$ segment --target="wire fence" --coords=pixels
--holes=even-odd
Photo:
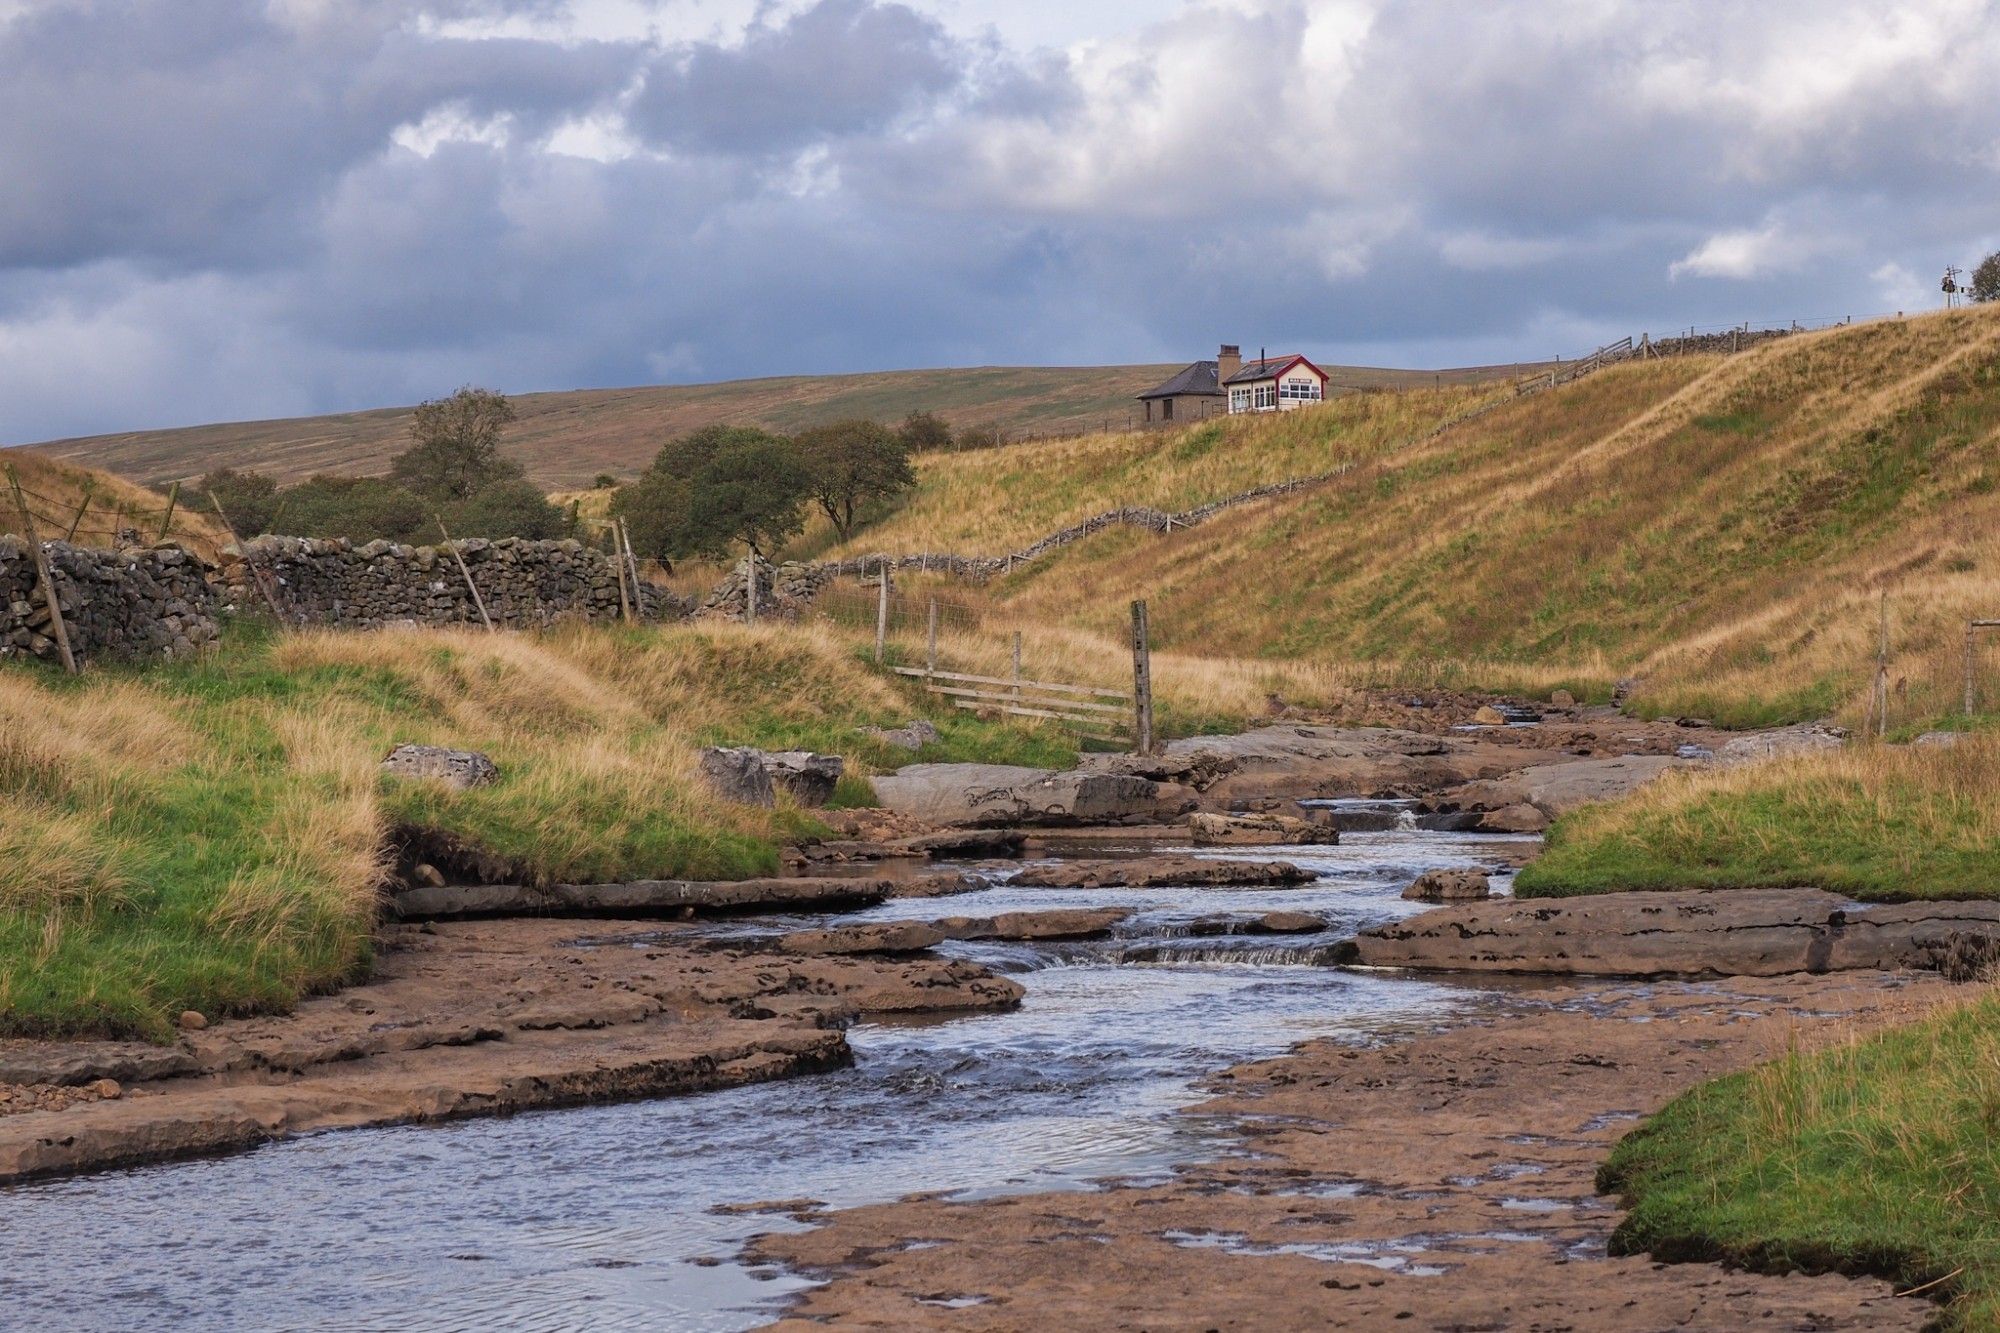
[[[22,482],[13,464],[6,465],[7,489],[0,493],[0,532],[22,526],[23,511],[41,541],[60,540],[73,545],[113,547],[129,543],[163,541],[172,533],[176,519],[186,517],[178,482],[160,506],[135,505],[128,496],[106,494],[86,477],[76,497],[53,497]]]

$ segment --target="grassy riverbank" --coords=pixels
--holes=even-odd
[[[1522,897],[1555,897],[1623,890],[1815,886],[1869,901],[2000,897],[2000,736],[1982,733],[1952,746],[1858,746],[1730,769],[1669,774],[1622,799],[1584,808],[1558,820],[1540,857],[1521,872],[1515,889]]]
[[[1613,1249],[1675,1260],[1723,1260],[1761,1271],[1837,1271],[1879,1274],[1909,1289],[1935,1283],[1934,1294],[1950,1295],[1949,1326],[1970,1330],[2000,1327],[2000,995],[1989,990],[1981,999],[1944,1010],[1910,1025],[1817,1051],[1795,1052],[1750,1072],[1712,1082],[1676,1100],[1621,1143],[1600,1175],[1599,1189],[1625,1195],[1633,1209],[1616,1233]]]
[[[0,668],[0,1031],[17,1034],[165,1034],[170,1016],[187,1007],[213,1013],[279,1008],[366,971],[387,828],[402,821],[442,828],[555,882],[647,877],[737,878],[775,871],[779,843],[811,824],[805,814],[728,806],[709,797],[696,771],[699,747],[710,742],[809,747],[881,767],[909,758],[854,734],[861,723],[898,725],[921,710],[911,696],[860,662],[847,642],[824,630],[731,628],[581,629],[538,636],[422,631],[234,637],[219,653],[195,662],[67,677],[31,666]],[[496,758],[502,780],[472,793],[384,780],[376,761],[404,740],[481,749]],[[943,738],[924,756],[1057,764],[1074,756],[1054,734],[998,726],[953,713],[934,716]]]

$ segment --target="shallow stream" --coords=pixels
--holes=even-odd
[[[945,945],[1022,981],[1028,994],[1016,1012],[853,1027],[854,1067],[840,1072],[712,1094],[430,1126],[361,1130],[297,1139],[236,1157],[170,1164],[0,1191],[0,1325],[19,1328],[736,1329],[759,1325],[804,1278],[746,1267],[734,1258],[751,1233],[806,1225],[780,1212],[714,1212],[717,1206],[806,1198],[837,1208],[932,1191],[975,1197],[1167,1174],[1178,1164],[1235,1149],[1225,1127],[1177,1111],[1200,1099],[1199,1080],[1229,1065],[1325,1035],[1359,1042],[1433,1025],[1485,997],[1481,989],[1314,966],[1327,944],[1421,908],[1398,894],[1425,868],[1499,865],[1526,840],[1391,830],[1349,833],[1336,848],[1227,848],[1227,856],[1292,860],[1322,875],[1301,889],[1024,890],[1005,886],[949,899],[895,901],[842,922],[1120,904],[1138,909],[1109,941]],[[1322,916],[1329,930],[1313,937],[1193,933],[1195,920],[1281,910]],[[715,926],[719,934],[801,924],[772,918]]]

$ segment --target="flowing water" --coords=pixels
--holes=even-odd
[[[1205,1074],[1321,1036],[1360,1041],[1432,1026],[1483,997],[1478,989],[1313,965],[1336,939],[1420,909],[1397,895],[1424,868],[1499,864],[1520,840],[1392,830],[1348,834],[1337,848],[1228,848],[1228,856],[1294,860],[1323,876],[1303,889],[1026,890],[1003,886],[947,900],[898,900],[844,921],[1109,905],[1136,908],[1113,939],[1062,943],[957,943],[944,948],[1014,976],[1028,991],[1017,1012],[855,1026],[855,1066],[831,1074],[704,1095],[432,1126],[362,1130],[302,1138],[236,1157],[177,1163],[0,1191],[0,1326],[54,1330],[139,1328],[736,1329],[758,1325],[804,1278],[745,1266],[734,1258],[749,1234],[805,1225],[782,1212],[713,1212],[718,1206],[808,1198],[836,1208],[934,1190],[970,1198],[1169,1174],[1177,1164],[1238,1149],[1224,1127],[1184,1113]],[[1311,912],[1329,926],[1306,937],[1211,933],[1273,910]],[[777,917],[713,927],[718,934],[763,932],[800,923]]]

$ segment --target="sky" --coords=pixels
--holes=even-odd
[[[2000,0],[1154,0],[0,0],[0,442],[415,402],[473,382],[508,392],[951,365],[1187,362],[1228,341],[1338,363],[1429,367],[1575,355],[1626,334],[1935,308],[1942,272],[2000,247]]]

